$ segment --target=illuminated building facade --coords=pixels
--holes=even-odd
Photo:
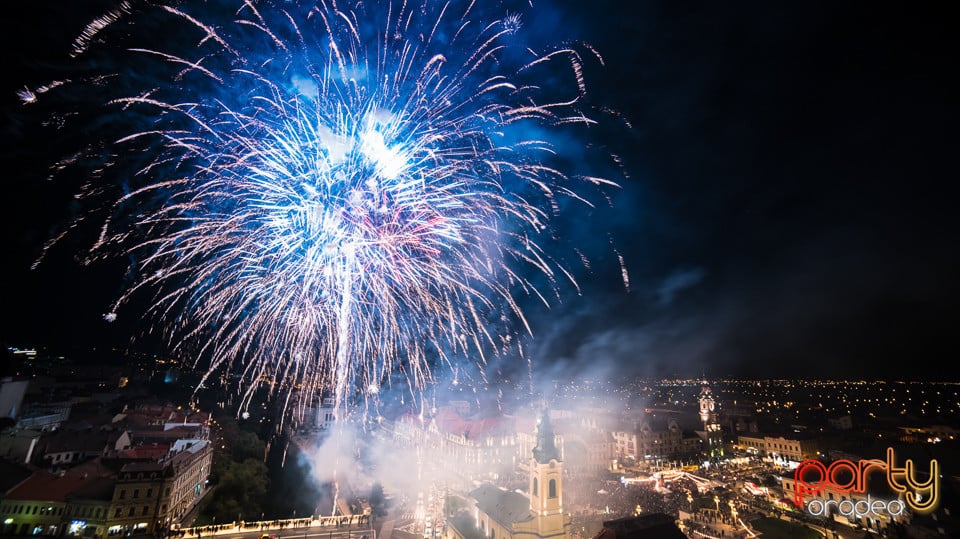
[[[737,444],[741,447],[746,448],[748,452],[772,459],[782,464],[817,458],[821,445],[817,437],[810,435],[802,435],[798,433],[792,434],[775,435],[763,434],[742,434],[737,437]]]
[[[212,445],[206,439],[178,439],[170,443],[134,445],[56,473],[41,470],[33,472],[7,492],[0,503],[0,535],[76,536],[101,538],[160,533],[179,524],[184,517],[190,516],[207,490],[207,482],[212,462]],[[155,431],[157,436],[184,428],[183,427]]]
[[[503,489],[490,484],[484,484],[470,492],[469,497],[473,502],[472,519],[453,519],[448,523],[445,539],[466,539],[480,534],[487,539],[570,539],[570,520],[563,507],[563,466],[548,414],[545,410],[538,421],[536,446],[532,452],[529,468],[529,495]]]
[[[617,429],[612,432],[617,457],[631,461],[655,465],[678,461],[684,461],[698,459],[702,453],[703,439],[691,430],[682,428],[675,417],[662,418],[656,413],[647,413],[636,423],[635,428]]]
[[[406,415],[397,419],[393,426],[393,439],[406,446],[426,448],[435,456],[440,464],[452,467],[452,471],[466,480],[495,479],[503,474],[513,473],[517,466],[517,445],[518,441],[515,418],[501,415],[481,418],[464,419],[459,411],[452,407],[442,407],[432,417],[426,418],[416,415]]]

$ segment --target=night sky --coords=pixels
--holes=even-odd
[[[536,369],[581,375],[788,376],[958,380],[956,313],[960,300],[955,189],[958,122],[955,41],[956,16],[942,2],[907,6],[872,2],[689,4],[662,1],[628,3],[603,0],[535,4],[524,23],[526,30],[593,44],[605,61],[586,65],[588,99],[620,112],[632,128],[599,128],[594,141],[622,157],[627,175],[609,206],[574,215],[561,227],[596,260],[592,273],[580,275],[581,295],[566,290],[563,301],[549,309],[530,307],[535,336],[525,348]],[[71,216],[70,192],[43,178],[48,147],[36,137],[13,92],[43,79],[47,64],[65,57],[71,38],[109,3],[93,2],[66,14],[59,2],[35,1],[5,9],[3,123],[4,193],[0,339],[12,346],[92,347],[126,343],[134,332],[135,312],[109,325],[101,317],[121,288],[124,260],[84,268],[74,258],[83,245],[67,242],[33,272],[29,269],[45,240]],[[629,291],[625,290],[607,237],[623,255],[630,275]]]

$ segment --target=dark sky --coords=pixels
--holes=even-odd
[[[867,2],[752,2],[736,4],[596,1],[535,6],[526,29],[592,43],[606,63],[586,65],[589,99],[620,111],[633,128],[597,137],[623,158],[628,175],[611,206],[575,216],[577,241],[604,247],[611,234],[630,271],[630,291],[623,291],[612,255],[601,255],[593,275],[582,276],[583,290],[550,309],[530,312],[535,332],[527,353],[539,370],[555,367],[583,375],[595,374],[782,376],[957,379],[955,314],[960,296],[955,200],[958,88],[951,75],[958,63],[954,49],[957,18],[942,2],[914,5]],[[4,108],[5,193],[2,215],[5,248],[0,337],[10,344],[124,342],[130,330],[122,324],[106,325],[100,317],[118,291],[123,262],[82,268],[65,249],[34,271],[28,269],[44,240],[69,212],[69,197],[44,179],[37,149],[12,95],[22,77],[35,84],[47,60],[62,57],[72,36],[108,3],[98,2],[77,17],[52,1],[20,3],[7,22],[3,50],[8,68]]]

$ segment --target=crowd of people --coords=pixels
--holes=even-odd
[[[723,487],[704,492],[701,485],[688,477],[680,477],[670,481],[660,481],[653,477],[648,480],[625,482],[613,479],[596,479],[565,482],[565,503],[572,516],[572,528],[574,535],[586,538],[595,536],[603,522],[645,513],[665,513],[679,520],[690,537],[734,537],[748,535],[743,524],[760,517],[775,515],[777,510],[769,501],[761,498],[751,499],[738,496],[732,491]]]

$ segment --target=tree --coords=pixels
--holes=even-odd
[[[264,511],[265,498],[270,484],[267,465],[263,462],[267,444],[253,432],[243,429],[232,415],[222,414],[216,418],[215,424],[218,428],[215,434],[215,450],[211,472],[211,481],[214,485],[214,491],[209,495],[210,500],[203,510],[202,519],[206,521],[229,522],[245,518],[251,520],[258,519]]]
[[[252,520],[258,517],[263,512],[262,503],[269,486],[268,471],[266,465],[260,460],[249,458],[241,462],[230,462],[226,468],[214,492],[211,502],[205,509],[205,513],[212,516],[219,522],[229,522],[241,519],[241,515],[247,515]]]
[[[266,445],[254,432],[242,431],[238,433],[238,438],[232,446],[232,451],[233,461],[242,462],[249,458],[264,460]]]

